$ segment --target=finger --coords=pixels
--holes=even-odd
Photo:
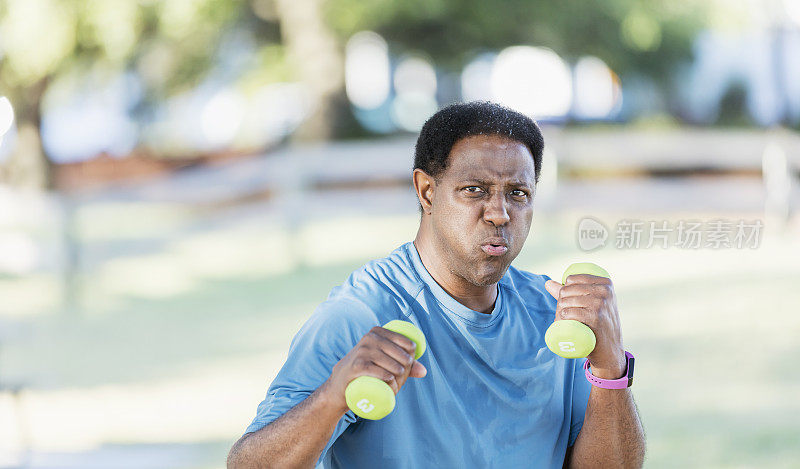
[[[606,284],[611,283],[611,279],[606,277],[598,276],[587,274],[573,274],[567,277],[564,285],[581,284]]]
[[[419,362],[414,360],[409,377],[420,378],[426,376],[427,372],[426,367]]]
[[[584,307],[567,307],[560,310],[558,319],[565,320],[567,319],[572,320],[576,320],[585,324],[590,327],[594,320],[594,314],[588,309]]]
[[[411,366],[414,360],[414,356],[415,346],[414,342],[402,335],[389,331],[384,330],[400,337],[411,343],[411,350],[403,346],[381,334],[376,334],[376,342],[379,349],[401,364],[405,367]]]
[[[393,374],[398,379],[405,379],[411,367],[411,363],[407,366],[381,351],[379,351],[370,357],[373,363],[383,368]]]
[[[363,372],[358,375],[361,376],[370,376],[381,380],[387,383],[392,389],[395,394],[397,394],[399,390],[399,386],[395,375],[381,366],[374,363],[370,363],[363,368]]]
[[[382,328],[375,332],[381,337],[399,346],[413,357],[415,352],[416,347],[416,343],[407,337],[399,333]]]
[[[600,297],[605,296],[609,293],[610,285],[604,284],[579,284],[573,284],[562,287],[560,301],[568,297],[583,296],[591,295]]]
[[[555,299],[559,299],[559,292],[563,286],[556,281],[550,280],[545,281],[545,288]]]
[[[584,308],[596,312],[601,308],[604,302],[604,297],[599,296],[592,294],[586,295],[575,295],[563,297],[559,300],[558,305],[560,309],[559,311],[565,308],[575,307]]]

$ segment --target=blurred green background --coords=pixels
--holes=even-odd
[[[450,102],[478,99],[494,100],[531,115],[541,123],[547,146],[531,235],[515,266],[556,278],[572,262],[586,260],[603,265],[615,279],[627,348],[637,353],[636,397],[648,438],[647,467],[800,468],[800,382],[791,362],[800,350],[800,242],[800,186],[800,1],[526,1],[240,0],[4,0],[0,6],[0,467],[61,468],[218,468],[255,413],[295,333],[331,289],[367,260],[384,256],[415,235],[419,217],[410,180],[415,134],[428,116]],[[587,247],[580,231],[589,217],[607,232],[604,245]],[[703,239],[696,247],[683,244],[677,226],[697,222]],[[735,245],[737,223],[761,227],[744,246]],[[642,222],[642,243],[626,246],[624,227]],[[649,224],[669,227],[665,244],[654,238]]]

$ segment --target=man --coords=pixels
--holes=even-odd
[[[535,190],[542,163],[543,138],[537,124],[523,115],[491,103],[475,102],[448,106],[427,120],[417,141],[413,181],[422,212],[418,236],[383,259],[372,261],[353,273],[343,285],[335,288],[293,339],[287,361],[274,380],[244,436],[233,446],[227,462],[230,468],[289,467],[361,468],[568,467],[641,467],[644,453],[644,436],[630,390],[594,387],[584,375],[583,359],[566,359],[552,353],[544,344],[544,332],[554,320],[577,319],[593,328],[598,344],[588,358],[592,375],[608,381],[626,376],[626,362],[613,287],[609,279],[588,275],[570,275],[566,285],[511,267],[531,228]],[[385,380],[397,394],[395,410],[382,420],[365,420],[355,416],[345,403],[344,391],[348,383],[362,374]],[[428,339],[426,353],[415,362],[413,341],[378,326],[398,318],[416,324]]]

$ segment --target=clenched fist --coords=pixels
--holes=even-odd
[[[335,402],[340,403],[344,412],[347,408],[345,396],[345,390],[351,381],[360,376],[371,376],[386,382],[396,395],[409,377],[420,378],[426,376],[427,370],[423,365],[414,359],[416,343],[400,334],[381,327],[375,326],[335,365],[325,387],[334,395]]]
[[[622,340],[620,323],[616,299],[612,281],[608,278],[585,274],[575,274],[568,276],[564,285],[549,279],[545,284],[545,288],[557,301],[555,320],[576,320],[588,326],[596,335],[596,346],[588,357],[592,372],[595,376],[605,379],[617,379],[624,375],[626,368],[626,362]]]

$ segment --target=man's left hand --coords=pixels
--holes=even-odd
[[[568,276],[564,285],[549,279],[545,284],[545,288],[557,301],[555,321],[569,319],[579,321],[591,328],[596,337],[596,346],[588,357],[593,375],[603,379],[618,379],[625,373],[626,365],[616,298],[612,282],[609,278],[585,274],[576,274]]]

